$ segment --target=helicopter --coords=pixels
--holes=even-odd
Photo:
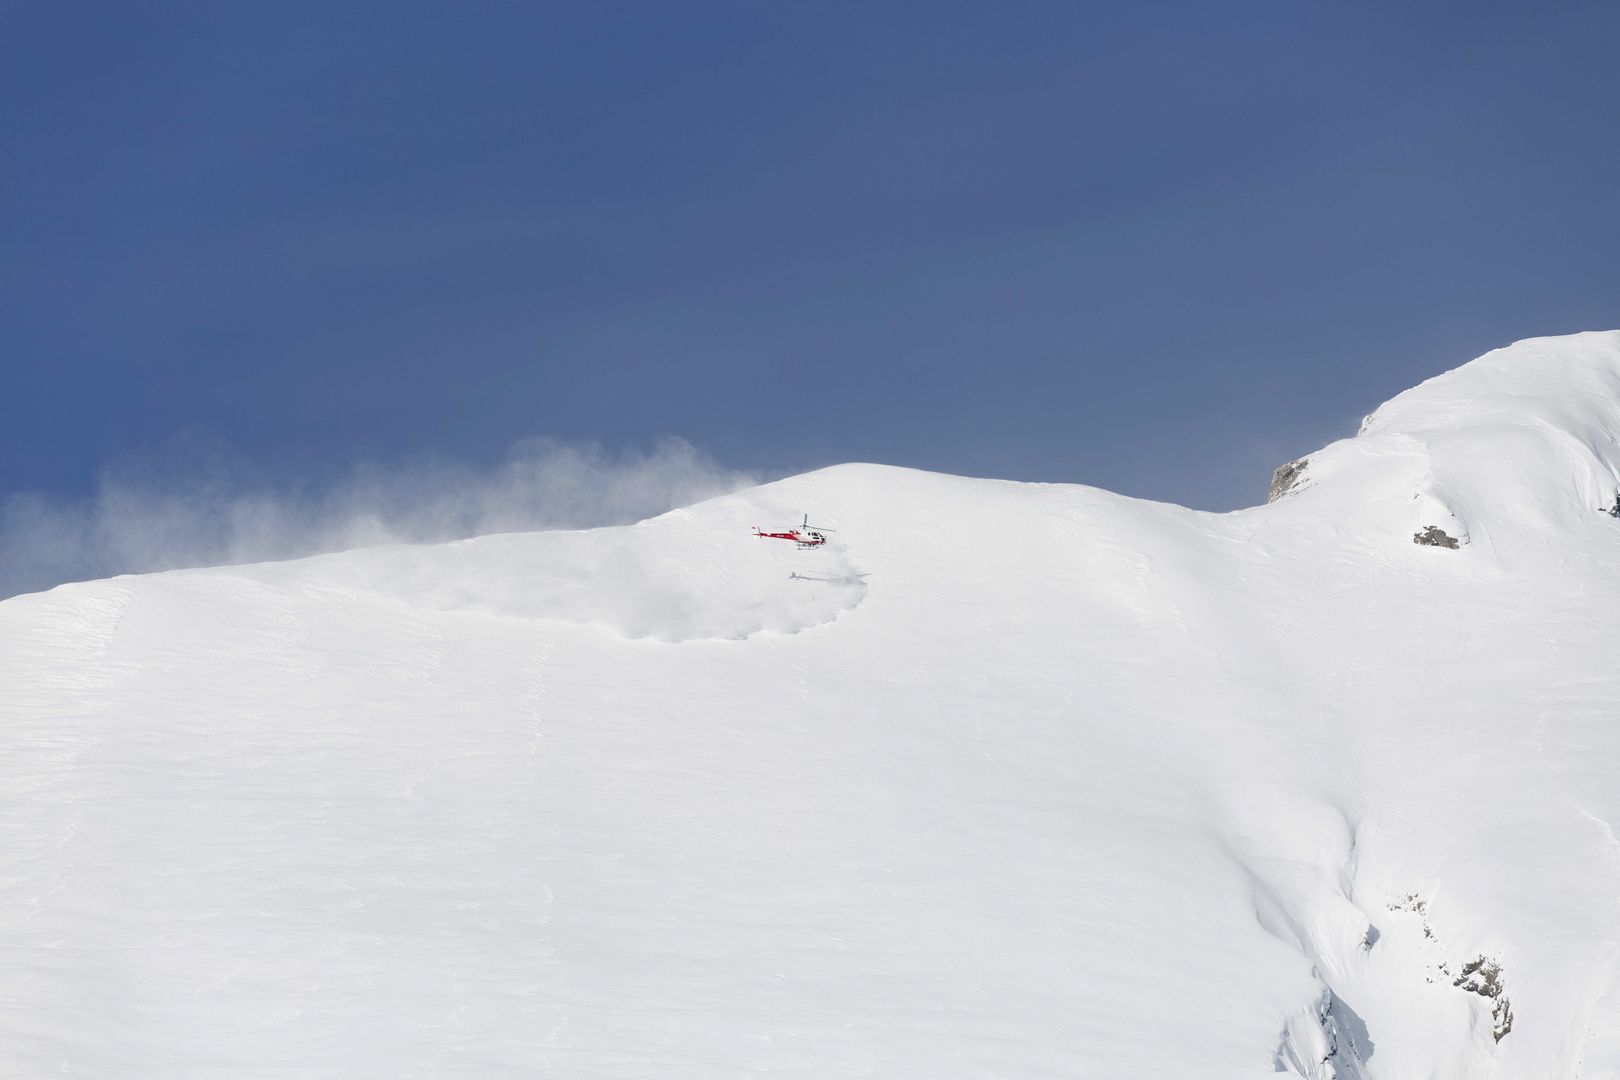
[[[834,531],[820,527],[812,527],[808,525],[808,515],[806,514],[800,527],[781,532],[762,531],[755,525],[753,532],[755,537],[788,540],[793,541],[799,550],[808,550],[826,545],[828,540],[825,534]]]

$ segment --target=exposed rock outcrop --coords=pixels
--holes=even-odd
[[[1268,503],[1273,502],[1295,491],[1304,480],[1306,468],[1309,462],[1305,457],[1285,463],[1274,471],[1268,494]]]
[[[1513,1017],[1509,1001],[1503,992],[1500,964],[1482,955],[1463,965],[1459,974],[1453,981],[1453,985],[1486,998],[1492,1001],[1493,1037],[1499,1043],[1512,1031]]]
[[[1460,545],[1458,539],[1450,535],[1436,525],[1430,525],[1414,534],[1414,543],[1419,545],[1441,547],[1451,549],[1457,549]]]

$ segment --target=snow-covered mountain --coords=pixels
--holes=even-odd
[[[1282,471],[1270,506],[1213,515],[1080,487],[966,479],[870,465],[835,467],[682,509],[628,528],[516,535],[77,584],[0,602],[0,1075],[106,1078],[530,1077],[1225,1078],[1620,1078],[1620,521],[1608,515],[1620,474],[1620,333],[1521,341],[1398,396],[1345,439]],[[829,548],[808,552],[749,534],[809,515],[838,530]]]

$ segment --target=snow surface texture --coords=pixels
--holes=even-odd
[[[828,469],[700,504],[632,527],[356,551],[297,562],[111,579],[0,602],[0,1075],[127,1078],[698,1077],[1503,1078],[1620,1077],[1620,522],[1607,515],[1620,472],[1620,333],[1521,342],[1407,392],[1372,414],[1360,435],[1313,453],[1274,504],[1219,516],[1073,486],[989,482],[866,465]],[[748,533],[807,513],[838,531],[830,549],[805,552]],[[1459,546],[1413,543],[1432,526]]]

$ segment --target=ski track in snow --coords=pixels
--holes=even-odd
[[[1360,434],[1311,454],[1293,493],[1268,506],[1217,516],[1076,487],[975,480],[876,466],[840,466],[706,502],[630,527],[369,549],[285,563],[116,578],[0,602],[0,1075],[92,1077],[1166,1077],[1620,1077],[1620,675],[1620,523],[1605,514],[1620,474],[1620,333],[1524,341],[1408,391],[1372,414]],[[830,548],[805,552],[748,533],[807,513],[839,529]],[[1429,525],[1459,541],[1456,550],[1412,542]]]

